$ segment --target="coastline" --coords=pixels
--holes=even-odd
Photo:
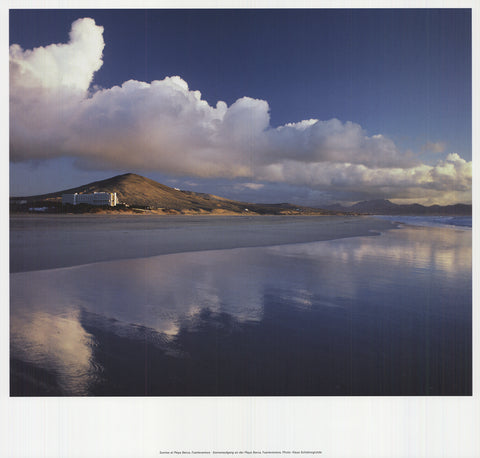
[[[395,223],[368,216],[219,216],[178,215],[166,217],[153,215],[147,218],[143,215],[135,216],[75,215],[58,217],[51,215],[46,217],[38,216],[11,216],[10,221],[10,273],[69,267],[97,262],[148,257],[175,253],[292,244],[378,234],[383,231],[397,227]]]

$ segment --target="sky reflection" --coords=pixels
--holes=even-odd
[[[455,335],[471,323],[471,232],[446,229],[405,227],[381,235],[293,245],[173,254],[139,259],[114,261],[69,268],[11,274],[11,358],[54,372],[63,394],[85,395],[91,392],[92,386],[108,379],[112,367],[112,342],[126,346],[125,355],[134,342],[139,342],[139,355],[146,351],[142,345],[151,345],[156,358],[151,370],[163,381],[162,365],[174,372],[187,370],[177,367],[179,357],[189,368],[193,358],[204,346],[215,353],[235,335],[235,344],[231,349],[239,365],[260,351],[256,346],[245,348],[246,354],[237,353],[244,339],[254,338],[257,345],[282,345],[271,349],[280,364],[285,360],[281,353],[291,354],[292,360],[307,358],[309,364],[332,362],[325,352],[334,342],[341,359],[353,358],[345,344],[357,337],[360,341],[360,359],[367,358],[374,374],[378,368],[370,360],[383,344],[388,344],[385,329],[395,321],[407,327],[389,331],[405,333],[403,348],[425,343],[424,326],[429,326],[434,340],[443,335],[437,347],[447,351],[450,344],[462,348],[445,333],[447,321]],[[334,390],[324,381],[321,390],[326,394],[354,388],[337,379]],[[404,358],[403,366],[408,367],[410,354],[403,354],[399,349],[392,353],[391,358]],[[115,367],[127,369],[134,363],[126,357],[126,362],[116,361]],[[352,327],[365,328],[367,336],[354,337]],[[207,349],[201,355],[217,367]],[[172,383],[165,382],[158,390],[171,389]],[[311,333],[301,338],[296,334],[304,329]],[[340,374],[352,377],[344,366]],[[301,345],[316,347],[316,354]],[[232,355],[224,354],[230,365]]]
[[[12,356],[25,362],[47,368],[55,373],[59,379],[58,383],[62,390],[62,394],[71,395],[88,395],[90,385],[98,375],[92,356],[92,348],[94,341],[91,335],[85,331],[79,320],[79,311],[71,310],[68,314],[56,315],[49,312],[37,310],[33,311],[24,309],[20,311],[16,309],[11,319],[11,348]]]

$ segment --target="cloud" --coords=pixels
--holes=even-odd
[[[14,88],[34,89],[38,90],[40,88],[56,90],[64,88],[74,91],[87,91],[92,80],[94,72],[100,69],[103,63],[102,58],[102,52],[104,47],[103,34],[103,27],[96,25],[93,19],[83,18],[75,21],[72,25],[68,44],[55,44],[24,51],[19,45],[15,44],[10,47],[10,74]]]
[[[376,135],[368,137],[360,125],[350,122],[343,123],[337,119],[322,121],[311,119],[294,124],[288,124],[266,132],[269,142],[269,149],[267,157],[269,162],[277,162],[281,160],[294,160],[306,163],[327,162],[346,162],[365,165],[371,167],[409,166],[416,164],[414,158],[407,154],[401,154],[392,141],[381,135]]]
[[[472,176],[472,162],[467,162],[456,154],[449,154],[445,161],[441,161],[435,166],[430,166],[423,164],[408,168],[370,168],[363,164],[339,163],[327,163],[319,162],[306,164],[302,162],[290,161],[267,166],[262,169],[265,174],[259,178],[265,180],[272,180],[305,185],[314,188],[344,189],[349,190],[357,188],[380,188],[393,190],[397,188],[416,187],[428,189],[466,191],[470,189]]]
[[[256,191],[264,188],[265,186],[264,184],[258,183],[239,183],[235,185],[235,188],[240,190],[247,189]]]
[[[13,162],[48,159],[67,156],[75,158],[82,167],[142,171],[156,171],[178,176],[215,177],[249,179],[245,186],[251,190],[259,189],[257,182],[279,182],[324,191],[341,191],[345,193],[372,194],[382,192],[389,197],[426,192],[438,195],[451,190],[467,195],[471,188],[471,165],[457,155],[450,155],[435,166],[424,165],[411,153],[401,152],[389,138],[379,134],[370,136],[359,124],[332,119],[324,121],[311,119],[276,127],[270,125],[269,105],[266,101],[243,96],[228,107],[222,100],[212,107],[178,75],[148,83],[134,80],[106,89],[92,89],[93,76],[102,66],[103,29],[88,17],[73,22],[69,42],[24,51],[16,44],[10,46],[10,157]],[[439,150],[444,145],[439,142],[427,144],[431,150]]]
[[[84,18],[73,22],[70,34],[70,41],[66,44],[54,44],[25,51],[17,44],[10,46],[10,154],[12,160],[17,161],[63,156],[70,154],[65,143],[76,127],[79,109],[88,99],[88,90],[94,74],[102,65],[102,54],[104,46],[103,35],[103,27],[97,26],[91,18]]]
[[[436,153],[441,153],[445,151],[446,149],[446,143],[444,142],[432,142],[428,141],[422,148],[422,151],[424,151]]]

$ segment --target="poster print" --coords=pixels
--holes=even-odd
[[[10,397],[333,397],[472,396],[472,277],[471,10],[120,10],[10,10]]]

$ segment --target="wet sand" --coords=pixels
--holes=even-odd
[[[102,215],[60,216],[11,216],[10,221],[10,269],[11,273],[74,266],[103,261],[149,257],[159,255],[185,252],[279,245],[319,241],[374,234],[395,227],[392,222],[376,219],[371,217],[349,216],[169,216],[111,216]]]
[[[316,242],[263,247],[187,252],[133,259],[124,259],[59,269],[11,273],[10,278],[10,395],[17,396],[412,396],[441,395],[472,396],[472,371],[471,232],[458,229],[404,226],[375,237],[353,237]],[[263,231],[267,226],[257,222]]]

